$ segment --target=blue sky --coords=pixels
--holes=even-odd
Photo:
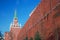
[[[9,31],[11,22],[12,22],[14,17],[14,12],[16,8],[18,20],[21,25],[24,26],[24,25],[28,19],[29,17],[29,15],[32,11],[40,2],[40,0],[0,0],[0,32],[1,30],[4,35],[4,32]]]

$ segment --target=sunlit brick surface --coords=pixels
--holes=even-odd
[[[30,40],[31,37],[33,38],[33,40],[36,40],[34,38],[37,31],[38,31],[41,38],[41,40],[60,40],[60,0],[41,0],[41,1],[36,8],[35,10],[30,17],[27,22],[25,23],[24,27],[20,30],[20,33],[18,34],[18,40],[24,40],[26,37],[28,37],[28,40]],[[58,34],[58,38],[57,38],[57,34]],[[58,33],[56,34],[56,33]],[[56,31],[57,31],[57,32]]]

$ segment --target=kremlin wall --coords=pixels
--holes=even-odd
[[[20,28],[18,24],[18,19],[17,21],[16,15],[11,26],[10,32],[6,32],[5,35],[5,40],[60,40],[60,0],[41,0],[41,2],[39,3],[37,7],[35,7],[35,9],[31,12],[29,16],[30,16],[30,17],[26,23],[25,24],[23,28]]]

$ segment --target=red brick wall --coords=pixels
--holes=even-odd
[[[5,36],[4,40],[9,40],[9,37],[8,39],[9,35],[6,31],[5,33],[4,37]]]
[[[13,39],[13,40],[17,40],[18,34],[20,32],[20,28],[18,27],[15,28],[14,26],[12,29],[11,27],[10,33],[12,33]]]
[[[55,6],[59,4],[60,5],[60,0],[42,0],[36,8],[35,10],[28,20],[23,28],[21,29],[19,34],[18,35],[18,40],[24,40],[26,37],[27,36],[29,40],[31,36],[33,39],[34,40],[34,37],[37,31],[38,31],[42,40],[50,40],[48,39],[53,40],[55,39],[54,35],[55,36],[54,34],[56,29],[59,27],[60,29],[60,6],[57,6],[57,7]],[[50,38],[51,36],[52,38],[53,39]],[[56,18],[55,19],[55,17],[56,17]],[[56,25],[55,26],[55,24],[56,24]]]

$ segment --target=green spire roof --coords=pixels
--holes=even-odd
[[[17,18],[16,11],[16,9],[14,13],[14,18]]]

